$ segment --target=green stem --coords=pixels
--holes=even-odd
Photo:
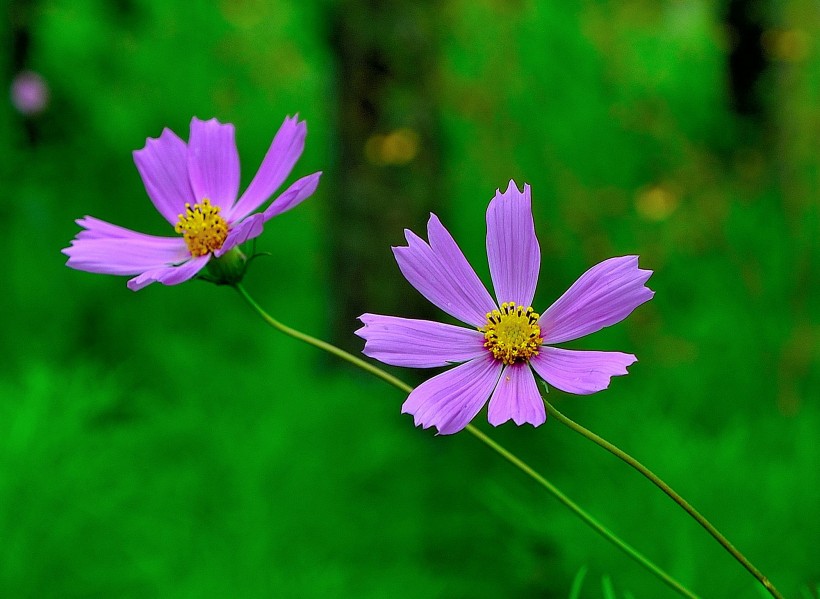
[[[683,596],[692,599],[698,597],[636,550],[618,537],[531,467],[473,425],[468,425],[465,429],[544,488],[566,507],[574,513],[599,534]],[[253,299],[240,283],[234,286],[240,294],[267,324],[285,334],[332,354],[345,361],[387,382],[402,391],[409,394],[413,388],[387,372],[335,346],[294,329],[273,318]]]
[[[551,403],[544,399],[548,413],[560,422],[608,451],[642,474],[680,506],[712,536],[765,587],[772,596],[778,599],[784,598],[770,581],[703,516],[692,506],[666,483],[640,462],[619,448],[569,418],[556,409]]]

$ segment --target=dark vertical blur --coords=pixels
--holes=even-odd
[[[32,11],[32,2],[27,0],[19,0],[16,2],[12,2],[7,5],[6,11],[6,15],[10,24],[10,35],[7,39],[10,46],[10,51],[8,55],[10,58],[9,63],[5,67],[10,75],[25,66],[30,44],[29,22]]]
[[[345,0],[337,4],[331,20],[331,43],[337,61],[336,112],[339,163],[333,175],[330,203],[331,291],[333,297],[332,336],[342,346],[359,349],[361,345],[350,333],[359,314],[369,311],[420,317],[431,312],[430,304],[403,284],[389,247],[404,243],[403,228],[412,228],[420,234],[428,212],[439,204],[442,193],[438,141],[440,137],[436,113],[438,44],[437,32],[441,30],[441,16],[435,17],[434,2],[372,1]]]
[[[7,76],[2,79],[6,81],[11,81],[20,72],[27,67],[31,44],[31,22],[34,17],[35,8],[33,0],[17,0],[9,3],[6,8],[6,14],[10,28],[9,34],[7,38],[8,47],[7,62],[3,66],[4,71]],[[25,138],[32,146],[37,142],[38,132],[33,120],[22,115],[18,115],[22,128],[25,132]]]
[[[731,43],[731,48],[728,58],[729,77],[733,107],[741,115],[758,115],[761,110],[761,101],[757,88],[758,82],[766,67],[766,60],[762,44],[762,37],[764,30],[761,3],[755,0],[730,0],[726,15],[726,23]]]

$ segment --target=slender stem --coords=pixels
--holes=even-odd
[[[526,463],[492,439],[473,425],[468,425],[465,429],[539,484],[598,533],[683,596],[692,599],[697,599],[697,596],[612,532]],[[330,353],[348,362],[385,381],[404,392],[409,393],[413,390],[411,386],[383,370],[335,346],[283,324],[268,314],[249,294],[241,284],[235,284],[236,289],[248,303],[267,324],[287,335]]]
[[[541,485],[561,503],[580,518],[594,530],[662,580],[668,585],[682,595],[689,598],[698,597],[632,547],[618,537],[541,475],[535,471],[527,464],[486,435],[478,428],[468,425],[467,429],[475,436]]]
[[[550,415],[566,426],[602,447],[638,471],[666,494],[682,508],[712,536],[765,587],[772,596],[778,599],[783,599],[783,597],[770,581],[703,516],[692,506],[666,483],[640,462],[619,448],[569,418],[556,409],[550,402],[544,399],[547,410]]]

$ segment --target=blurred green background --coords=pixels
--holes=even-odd
[[[60,251],[79,230],[72,220],[86,214],[154,234],[172,233],[145,194],[130,153],[167,126],[186,139],[191,116],[234,122],[246,186],[285,115],[298,112],[310,125],[306,150],[290,179],[323,169],[323,181],[313,199],[268,224],[246,286],[271,313],[291,325],[358,351],[355,316],[365,311],[441,318],[401,277],[388,246],[402,244],[404,227],[423,232],[429,210],[442,217],[485,282],[484,211],[496,188],[529,181],[543,257],[536,309],[548,307],[586,268],[610,256],[638,252],[658,295],[623,323],[569,346],[633,352],[640,361],[602,393],[584,398],[552,393],[561,410],[641,459],[694,504],[790,597],[815,597],[820,579],[820,465],[818,387],[818,193],[820,189],[820,13],[814,0],[708,2],[704,0],[543,2],[533,0],[317,1],[18,0],[3,5],[3,82],[27,68],[40,73],[51,89],[47,109],[29,117],[0,101],[0,154],[3,276],[0,384],[0,595],[4,597],[567,597],[575,575],[586,568],[582,597],[604,597],[609,584],[618,597],[672,597],[672,593],[470,436],[439,437],[413,427],[398,391],[263,326],[235,293],[200,282],[130,292],[123,279],[69,270]],[[703,597],[761,597],[754,580],[666,497],[605,452],[550,420],[542,428],[490,427],[482,413],[477,424],[526,459],[614,530]],[[412,384],[431,373],[395,371]]]

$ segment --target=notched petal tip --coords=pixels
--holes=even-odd
[[[322,172],[316,172],[301,178],[292,184],[264,210],[263,214],[266,221],[291,209],[313,195],[318,187]]]
[[[297,112],[292,115],[287,115],[283,121],[282,126],[287,125],[294,125],[292,126],[301,125],[306,125],[306,120],[300,120],[300,116],[298,112]]]
[[[428,219],[428,233],[431,226],[443,227],[443,226],[438,216],[434,213],[430,211]]]
[[[396,250],[406,250],[410,249],[415,245],[421,244],[429,247],[427,242],[420,237],[411,230],[406,227],[403,232],[408,245],[404,246],[391,246],[394,251],[394,255]]]
[[[513,179],[510,179],[508,183],[507,189],[502,193],[499,187],[496,191],[496,197],[506,197],[515,194],[519,196],[525,195],[530,196],[530,185],[526,183],[523,184],[523,190],[519,190],[516,183]]]
[[[368,326],[373,320],[369,317],[374,316],[369,313],[365,313],[356,318],[364,325],[352,332],[357,336],[367,341],[367,336]]]
[[[364,313],[359,316],[356,319],[360,321],[363,325],[361,328],[353,332],[357,334],[361,331],[365,330],[369,325],[373,325],[381,316],[373,313]]]
[[[288,116],[285,118],[274,136],[280,136],[290,140],[289,143],[297,143],[301,142],[303,143],[307,133],[307,122],[303,120],[300,121],[298,114],[292,116]]]
[[[158,137],[147,137],[143,146],[144,147],[132,151],[132,155],[136,160],[138,156],[153,148],[164,145],[169,139],[175,141],[177,140],[182,141],[170,128],[164,127]]]
[[[204,120],[194,116],[191,121],[191,127],[205,125],[211,126],[213,125],[220,126],[224,126],[234,128],[234,125],[230,123],[222,123],[215,117],[208,119]]]

